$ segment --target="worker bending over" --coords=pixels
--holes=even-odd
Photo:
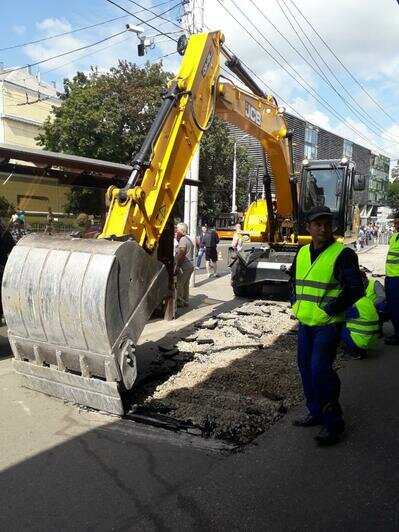
[[[346,310],[365,295],[356,253],[335,240],[332,233],[333,214],[327,206],[316,206],[311,209],[308,214],[306,227],[312,238],[312,242],[300,248],[295,258],[290,272],[293,286],[293,312],[299,321],[298,338],[298,365],[301,375],[306,402],[309,413],[303,418],[294,421],[294,426],[305,427],[322,425],[321,431],[315,438],[320,445],[331,445],[337,443],[345,427],[339,402],[340,380],[333,367]]]
[[[365,357],[368,349],[372,348],[377,342],[382,335],[382,325],[386,318],[386,309],[385,292],[383,287],[380,282],[373,279],[368,279],[367,275],[365,271],[361,271],[365,292],[365,296],[356,302],[345,312],[346,322],[341,332],[341,341],[344,351],[343,358],[348,359],[361,359]]]

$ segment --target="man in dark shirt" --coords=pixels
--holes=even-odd
[[[215,229],[208,228],[206,232],[204,237],[206,260],[206,271],[209,277],[217,277],[217,262],[218,258],[217,249],[217,245],[219,242],[219,238],[217,233]],[[210,264],[212,264],[213,271],[213,275],[210,270]]]
[[[364,295],[364,288],[361,275],[359,268],[358,258],[356,254],[352,249],[348,247],[343,250],[336,261],[334,269],[334,275],[340,283],[342,287],[342,292],[337,298],[326,306],[324,310],[331,316],[340,313],[350,307]],[[335,239],[331,236],[327,242],[320,248],[314,249],[313,243],[310,244],[311,262],[313,263],[316,259]],[[290,274],[294,295],[292,301],[295,302],[295,286],[296,256],[290,270]]]
[[[332,213],[328,207],[321,206],[312,208],[308,216],[307,228],[312,238],[310,246],[301,250],[301,266],[305,265],[309,255],[313,277],[308,274],[303,275],[304,270],[302,266],[299,287],[306,286],[324,291],[325,295],[331,293],[331,284],[338,282],[339,289],[337,297],[328,297],[328,303],[320,308],[317,296],[299,294],[304,302],[312,302],[307,311],[311,314],[307,320],[306,313],[299,310],[300,301],[295,305],[298,292],[296,285],[298,278],[298,253],[295,258],[290,272],[293,289],[293,310],[300,322],[298,333],[298,365],[301,375],[309,414],[303,418],[294,421],[295,426],[308,427],[322,424],[323,428],[315,439],[320,445],[330,445],[338,442],[345,425],[342,416],[342,411],[339,403],[340,381],[333,367],[339,341],[343,320],[339,315],[364,295],[364,288],[356,254],[351,248],[345,248],[336,256],[332,272],[328,274],[314,263],[325,251],[329,257],[335,240],[332,234]],[[331,275],[330,281],[325,275]],[[312,315],[313,309],[315,312],[313,321]]]

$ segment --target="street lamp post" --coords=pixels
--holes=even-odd
[[[232,214],[236,214],[237,210],[236,199],[237,177],[237,141],[234,142],[233,161],[233,173],[232,194],[232,211],[231,209]],[[241,137],[240,141],[242,141],[250,135],[246,134],[242,137]]]
[[[236,195],[237,165],[236,156],[237,142],[234,142],[233,169],[233,174],[232,195],[232,211],[231,211],[234,215],[237,211],[236,200]]]

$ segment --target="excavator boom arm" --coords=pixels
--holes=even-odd
[[[214,99],[215,81],[218,75],[222,37],[220,32],[213,33],[193,35],[189,41],[178,75],[171,83],[175,88],[173,105],[153,136],[153,148],[149,156],[148,166],[140,177],[140,171],[143,167],[143,161],[138,163],[136,185],[126,190],[122,202],[119,189],[113,189],[109,212],[101,237],[131,235],[141,245],[150,251],[154,249],[169,216],[183,182],[190,163],[214,109]]]
[[[279,215],[286,218],[292,216],[292,200],[289,181],[290,161],[286,123],[273,97],[256,95],[229,83],[219,82],[220,59],[222,51],[223,35],[219,32],[192,35],[190,39],[178,75],[171,82],[163,104],[138,156],[133,163],[134,170],[125,188],[111,190],[111,204],[101,238],[130,235],[150,252],[154,249],[172,209],[193,156],[210,119],[215,112],[222,118],[233,123],[258,139],[267,153],[276,179]],[[247,75],[245,80],[252,89],[259,91],[255,83],[249,83]],[[145,157],[148,157],[148,165],[145,169]]]

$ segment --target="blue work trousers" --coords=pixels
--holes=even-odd
[[[298,348],[297,359],[302,381],[307,406],[310,414],[321,419],[322,424],[331,430],[342,425],[342,411],[339,403],[340,385],[339,377],[333,368],[333,363],[335,359],[340,336],[341,325],[309,326],[300,324],[298,332]]]
[[[202,258],[205,254],[205,247],[200,247],[198,250],[197,261],[196,265],[198,269],[199,268],[201,267]]]
[[[399,338],[399,277],[388,277],[388,275],[385,279],[385,288],[386,296],[387,310],[389,318],[392,322],[394,330],[395,336]]]

